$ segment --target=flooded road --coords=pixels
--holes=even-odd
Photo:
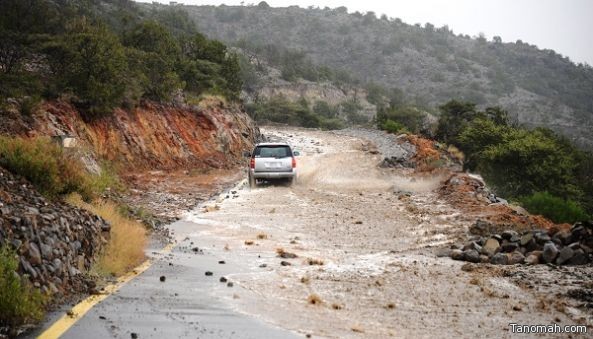
[[[100,336],[128,338],[135,332],[139,338],[238,337],[242,338],[295,337],[361,338],[458,336],[463,337],[510,337],[509,323],[530,324],[571,323],[563,314],[546,308],[530,292],[511,283],[492,266],[470,270],[460,262],[438,257],[435,250],[466,234],[468,225],[460,217],[460,213],[434,193],[442,177],[418,176],[405,169],[379,169],[381,155],[368,151],[368,141],[341,134],[300,129],[266,129],[262,132],[269,137],[287,141],[303,155],[298,158],[299,181],[295,186],[263,184],[251,190],[243,182],[169,226],[177,244],[170,254],[153,254],[154,262],[151,268],[93,309],[63,337],[74,338],[90,332]]]

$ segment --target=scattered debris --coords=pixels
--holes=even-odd
[[[299,257],[295,254],[290,252],[286,252],[283,248],[278,248],[277,247],[276,252],[278,256],[279,257],[287,259],[293,259]]]
[[[320,259],[318,259],[308,258],[307,261],[308,264],[311,265],[324,265],[324,261]]]
[[[314,305],[319,305],[323,303],[323,302],[320,296],[316,294],[310,294],[307,299],[308,303]]]

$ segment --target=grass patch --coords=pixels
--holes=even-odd
[[[404,125],[396,121],[389,119],[388,119],[382,123],[379,127],[381,129],[393,134],[408,133],[408,132]]]
[[[110,240],[98,259],[95,267],[98,272],[105,275],[119,276],[128,272],[142,262],[145,258],[144,250],[147,240],[146,231],[142,224],[125,216],[120,212],[120,208],[114,203],[110,202],[99,202],[85,203],[79,194],[72,194],[65,199],[73,205],[87,210],[101,217],[111,224]]]
[[[122,192],[125,188],[125,186],[120,179],[114,166],[110,163],[104,160],[101,164],[101,171],[99,175],[90,175],[90,187],[94,195],[95,194],[99,194],[109,189]]]
[[[13,173],[21,175],[31,182],[43,195],[52,198],[73,192],[78,192],[86,199],[90,199],[92,195],[91,180],[81,163],[75,159],[68,157],[59,146],[54,143],[48,138],[41,138],[28,139],[17,137],[2,137],[0,139],[0,165]]]
[[[6,334],[12,336],[19,326],[40,321],[44,315],[44,305],[47,297],[41,294],[40,291],[32,287],[26,279],[22,279],[16,273],[18,266],[18,261],[15,252],[4,244],[0,249],[0,334]]]
[[[581,207],[577,202],[571,200],[567,200],[554,196],[547,192],[537,192],[529,196],[521,198],[520,201],[524,208],[526,208],[530,213],[542,215],[551,220],[557,223],[571,223],[588,220],[590,217]]]
[[[0,136],[0,165],[15,174],[22,176],[34,185],[39,192],[50,199],[76,192],[82,196],[85,201],[89,201],[109,188],[118,190],[122,190],[124,186],[119,179],[114,168],[108,163],[101,164],[101,175],[91,175],[76,155],[67,153],[57,144],[46,137],[28,138]]]

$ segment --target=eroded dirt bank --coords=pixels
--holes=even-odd
[[[565,295],[569,288],[586,285],[593,273],[591,266],[555,269],[542,265],[536,267],[514,266],[473,265],[437,256],[438,249],[467,237],[467,230],[478,215],[467,213],[438,192],[440,185],[447,177],[446,173],[415,173],[408,169],[378,168],[382,158],[368,141],[355,136],[308,130],[274,128],[263,130],[264,135],[286,139],[304,154],[299,160],[300,181],[296,186],[264,185],[252,190],[245,188],[230,193],[228,198],[187,215],[190,225],[175,230],[182,249],[197,246],[211,254],[242,268],[234,273],[225,275],[238,289],[217,288],[212,290],[238,310],[300,333],[326,337],[432,337],[436,336],[487,337],[511,337],[509,323],[528,324],[591,324],[590,314],[584,313]]]
[[[88,122],[84,121],[76,108],[66,102],[58,101],[44,102],[31,117],[23,117],[18,112],[14,112],[0,123],[0,129],[7,134],[13,134],[29,136],[52,136],[69,135],[78,139],[78,147],[90,152],[98,159],[108,159],[120,168],[138,173],[143,170],[172,170],[184,168],[230,168],[241,160],[242,150],[251,148],[254,142],[259,136],[259,131],[252,121],[238,104],[227,104],[215,98],[201,100],[200,105],[164,105],[147,101],[137,108],[126,110],[118,108],[111,115]]]
[[[147,223],[161,223],[174,221],[187,211],[238,180],[238,169],[244,162],[243,151],[252,149],[254,142],[260,138],[260,131],[238,103],[227,103],[214,97],[204,99],[197,105],[166,105],[145,101],[137,108],[126,110],[118,108],[111,115],[87,122],[83,120],[79,111],[69,103],[62,101],[45,102],[30,116],[24,116],[16,110],[8,110],[0,123],[0,131],[5,134],[29,137],[40,136],[50,137],[69,136],[76,138],[75,147],[68,150],[81,159],[90,171],[98,173],[106,165],[117,172],[130,189],[123,193],[111,192],[109,197],[132,207],[139,218],[151,215]]]

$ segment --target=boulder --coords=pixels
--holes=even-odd
[[[463,247],[463,249],[464,251],[469,250],[474,250],[478,252],[478,253],[481,251],[482,247],[477,242],[473,241],[468,243]]]
[[[536,265],[540,263],[539,258],[540,257],[532,252],[531,254],[527,255],[524,262],[529,265]]]
[[[520,243],[521,246],[525,247],[529,244],[534,242],[534,236],[532,232],[527,232],[521,236]]]
[[[510,230],[505,230],[505,231],[501,233],[501,237],[506,240],[510,240],[514,238],[517,239],[518,239],[518,234],[516,231]]]
[[[451,249],[450,257],[454,260],[464,260],[464,252],[458,249],[453,249],[452,251]]]
[[[499,241],[493,238],[489,238],[482,247],[482,253],[488,256],[492,256],[496,253],[500,246]]]
[[[520,264],[524,262],[525,261],[525,257],[521,252],[515,251],[508,256],[508,264],[514,265],[515,264]]]
[[[469,229],[470,233],[476,235],[485,236],[489,233],[494,229],[493,225],[489,222],[484,220],[478,219]]]
[[[505,253],[498,253],[491,257],[490,261],[492,264],[499,265],[507,265],[509,261],[509,258],[507,254]]]
[[[556,258],[559,252],[556,246],[553,242],[548,242],[544,244],[542,255],[542,259],[544,263],[552,263]]]
[[[551,241],[551,239],[549,235],[547,233],[543,232],[537,232],[539,233],[535,233],[535,238],[536,242],[540,244],[544,244],[550,241]]]
[[[510,253],[516,251],[519,247],[519,245],[518,244],[514,242],[510,242],[506,240],[502,243],[501,250],[503,252]]]
[[[466,261],[474,263],[479,263],[480,261],[480,255],[478,251],[474,249],[469,249],[465,251],[464,250],[463,254]]]
[[[32,243],[29,243],[28,249],[29,261],[31,265],[40,265],[42,262],[41,254],[39,249],[37,245],[35,243],[31,242]]]
[[[567,246],[563,248],[560,251],[556,260],[557,265],[562,265],[571,259],[574,255],[575,251],[571,248]]]
[[[568,260],[567,264],[570,265],[584,265],[588,263],[589,262],[589,258],[588,257],[582,249],[578,249],[574,251],[574,254],[572,258]]]

